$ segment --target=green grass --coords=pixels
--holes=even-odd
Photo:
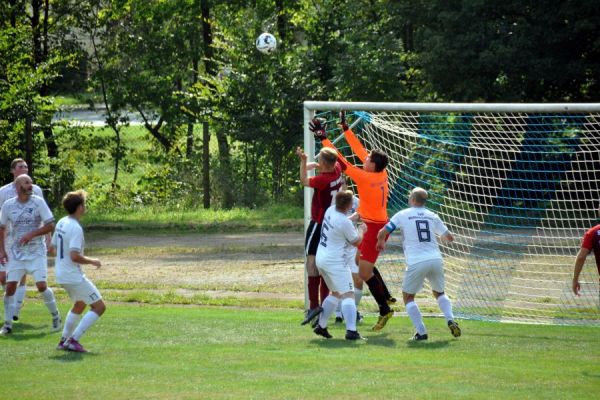
[[[48,333],[49,317],[43,305],[29,300],[12,336],[0,338],[3,351],[2,385],[5,398],[156,399],[244,398],[268,399],[323,398],[468,399],[495,398],[510,399],[576,399],[595,398],[600,384],[600,342],[597,328],[519,325],[462,321],[463,337],[452,339],[442,319],[426,319],[431,341],[424,343],[412,343],[405,340],[413,333],[407,318],[393,318],[382,334],[370,333],[366,327],[375,321],[371,318],[360,328],[369,341],[351,344],[343,340],[343,327],[332,326],[333,340],[317,338],[308,328],[299,326],[300,315],[298,311],[109,304],[106,315],[81,340],[92,352],[82,355],[53,350],[60,335]],[[62,313],[68,306],[62,301]]]
[[[86,230],[102,229],[133,230],[146,230],[165,229],[204,232],[243,231],[273,230],[284,231],[303,231],[303,211],[301,207],[293,207],[283,204],[274,204],[259,209],[235,208],[230,210],[196,209],[169,210],[161,207],[145,207],[124,209],[98,210],[91,209],[85,217]]]

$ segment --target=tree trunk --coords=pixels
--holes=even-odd
[[[29,174],[33,180],[34,175],[34,171],[33,156],[34,152],[33,139],[32,118],[28,116],[25,121],[25,128],[24,132],[25,140],[25,160],[29,168]]]
[[[217,130],[216,133],[219,151],[220,161],[222,168],[223,180],[222,185],[224,196],[224,202],[223,207],[227,209],[233,207],[234,202],[233,187],[232,183],[231,158],[229,145],[227,139],[227,135],[221,130]],[[200,4],[201,10],[202,21],[204,64],[207,75],[216,76],[216,65],[213,59],[214,52],[212,45],[212,28],[210,22],[210,6],[208,0],[201,0]]]
[[[210,139],[209,126],[208,122],[203,122],[203,205],[205,209],[210,209],[210,199],[211,195],[210,182]]]

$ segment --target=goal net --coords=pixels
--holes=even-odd
[[[406,207],[408,192],[417,185],[427,189],[430,195],[427,207],[438,213],[455,237],[455,242],[448,244],[441,243],[445,266],[446,290],[453,302],[455,314],[460,318],[536,323],[600,325],[600,297],[599,274],[591,253],[580,276],[581,296],[575,296],[571,290],[574,261],[584,233],[599,222],[600,182],[600,104],[465,104],[305,102],[305,147],[308,154],[316,154],[318,147],[306,125],[313,116],[325,117],[329,122],[328,135],[353,163],[360,165],[360,161],[354,158],[337,125],[339,110],[346,109],[348,121],[367,149],[382,148],[391,159],[388,168],[390,183],[389,216]],[[394,233],[377,264],[392,293],[400,300],[403,275],[405,267],[400,233]],[[440,313],[427,285],[417,296],[417,301],[425,312]],[[369,311],[376,310],[373,299],[367,296],[359,308]],[[305,202],[310,199],[310,191],[305,191]]]

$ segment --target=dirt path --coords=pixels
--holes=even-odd
[[[85,273],[94,281],[116,284],[124,283],[141,288],[164,284],[168,289],[184,295],[204,294],[214,297],[235,295],[260,298],[303,299],[303,233],[193,234],[145,234],[89,232],[86,238],[86,251],[90,254],[97,254],[104,266],[98,270],[87,268]]]

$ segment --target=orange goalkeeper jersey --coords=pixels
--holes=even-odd
[[[388,221],[387,204],[389,193],[388,175],[386,170],[379,172],[369,172],[351,164],[335,147],[331,141],[325,139],[321,142],[325,146],[333,148],[337,150],[339,161],[346,167],[344,172],[353,180],[357,187],[358,195],[360,200],[358,212],[364,222],[385,223]],[[367,151],[352,131],[349,129],[344,132],[346,140],[357,157],[364,163],[369,153]]]

